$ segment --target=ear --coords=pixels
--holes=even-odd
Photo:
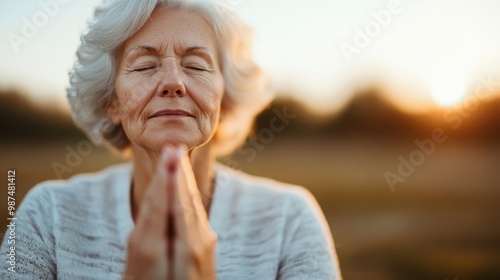
[[[111,98],[111,102],[110,102],[106,112],[106,114],[108,117],[113,123],[113,124],[117,125],[121,123],[120,112],[120,108],[119,103],[117,99],[115,94],[113,94]]]

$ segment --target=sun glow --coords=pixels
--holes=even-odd
[[[466,75],[461,72],[454,69],[443,69],[438,72],[436,72],[432,75],[431,80],[430,88],[431,94],[436,104],[437,105],[443,107],[451,107],[461,102],[464,98],[467,92],[467,84]]]

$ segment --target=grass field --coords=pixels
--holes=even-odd
[[[394,193],[388,186],[383,175],[385,171],[397,172],[399,155],[407,156],[415,147],[410,143],[379,141],[357,138],[339,138],[310,140],[297,138],[290,139],[278,138],[270,143],[251,160],[245,155],[236,152],[232,158],[222,160],[236,165],[245,172],[305,186],[315,195],[323,210],[333,233],[344,279],[461,279],[500,279],[500,147],[494,144],[469,146],[463,143],[451,143],[437,147],[436,152],[425,160],[405,182],[396,185]],[[0,146],[1,161],[0,169],[4,175],[9,168],[17,169],[17,196],[20,200],[32,186],[41,181],[58,178],[52,164],[56,162],[66,165],[68,149],[76,150],[79,141],[30,145],[17,144]],[[64,178],[83,172],[95,171],[122,160],[101,148],[93,147],[88,156],[83,156],[80,163],[64,174]],[[6,207],[2,207],[0,211],[3,223],[7,220]],[[6,201],[6,191],[1,194],[1,200]]]

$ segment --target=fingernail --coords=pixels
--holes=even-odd
[[[171,162],[167,162],[167,168],[169,173],[174,173],[176,170],[177,165],[176,165],[174,161],[169,161]]]

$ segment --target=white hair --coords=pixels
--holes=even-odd
[[[94,20],[89,23],[88,30],[81,36],[81,45],[77,51],[77,59],[70,74],[70,85],[66,92],[72,109],[74,121],[89,137],[96,144],[107,143],[121,152],[130,146],[130,141],[126,135],[122,126],[113,124],[106,114],[115,90],[114,86],[117,56],[123,43],[140,29],[148,20],[155,9],[161,7],[187,9],[197,13],[210,23],[214,31],[218,48],[221,69],[225,84],[225,90],[222,101],[222,109],[223,115],[213,140],[217,155],[224,155],[233,152],[246,138],[252,126],[255,117],[272,99],[268,81],[251,56],[251,30],[219,2],[208,1],[178,0],[114,0],[96,9]]]

